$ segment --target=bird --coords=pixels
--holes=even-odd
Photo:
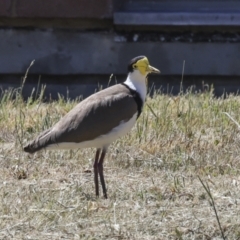
[[[29,142],[23,149],[25,152],[34,153],[43,149],[50,150],[65,149],[96,148],[95,160],[93,165],[94,173],[94,180],[96,197],[99,197],[99,177],[101,184],[104,198],[108,198],[106,186],[103,171],[103,166],[105,155],[110,144],[130,131],[141,114],[146,97],[147,91],[147,87],[145,82],[149,73],[161,73],[158,69],[150,65],[147,56],[137,56],[130,61],[127,68],[128,72],[127,78],[124,82],[108,87],[91,95],[79,103],[56,123],[55,125],[39,134],[36,138]]]

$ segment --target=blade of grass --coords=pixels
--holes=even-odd
[[[26,80],[28,75],[28,73],[33,64],[34,64],[35,60],[33,60],[30,64],[26,71],[24,76],[23,79],[22,84],[20,89],[21,89],[20,93],[22,94],[22,91]]]
[[[185,68],[185,61],[184,59],[183,64],[182,73],[180,85],[180,94],[183,93],[183,80]]]
[[[152,114],[156,117],[157,120],[158,118],[158,116],[157,115],[152,108],[147,102],[146,105],[150,110]]]
[[[228,113],[227,112],[223,112],[223,114],[227,115],[238,127],[240,130],[240,126],[238,122]]]
[[[217,220],[219,227],[219,228],[221,232],[222,239],[224,239],[225,240],[226,238],[223,231],[218,215],[217,210],[215,204],[215,202],[212,196],[209,185],[208,186],[207,181],[205,185],[204,183],[200,177],[199,175],[198,178],[201,183],[203,187],[207,193],[210,199],[210,202],[212,206]]]

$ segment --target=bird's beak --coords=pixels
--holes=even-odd
[[[148,72],[151,73],[160,73],[160,69],[159,71],[156,67],[155,69],[154,67],[149,65],[148,68]]]

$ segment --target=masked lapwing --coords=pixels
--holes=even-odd
[[[125,82],[109,87],[94,94],[82,101],[71,110],[52,127],[39,134],[36,138],[24,147],[24,151],[31,153],[44,149],[63,149],[86,148],[93,147],[97,148],[95,157],[94,168],[94,179],[96,196],[99,196],[99,192],[98,175],[99,175],[103,191],[104,198],[108,198],[104,179],[103,168],[103,162],[108,147],[113,141],[129,132],[140,115],[145,101],[147,89],[145,81],[148,73],[160,73],[160,71],[150,65],[146,56],[139,56],[132,59],[128,66],[128,75]]]

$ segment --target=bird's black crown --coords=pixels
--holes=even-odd
[[[133,65],[138,61],[141,59],[145,58],[145,56],[138,56],[132,59],[131,60],[128,65],[128,72],[133,72],[134,68]]]

